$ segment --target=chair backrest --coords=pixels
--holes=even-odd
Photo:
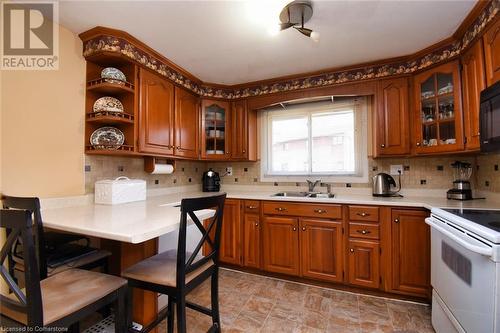
[[[42,280],[47,277],[47,263],[45,249],[45,243],[43,225],[40,206],[40,200],[36,197],[22,197],[6,196],[2,196],[3,207],[7,209],[21,209],[30,211],[33,215],[33,220],[35,228],[34,230],[36,255],[39,265],[39,273]],[[9,263],[10,266],[12,260]]]
[[[226,193],[220,195],[205,197],[183,199],[181,202],[181,218],[179,232],[177,259],[177,286],[185,284],[185,275],[204,265],[211,260],[217,265],[219,260],[220,236],[222,225],[223,213]],[[188,216],[196,226],[201,233],[201,238],[194,250],[187,259],[186,246],[186,236]],[[214,215],[208,220],[206,226],[199,220],[195,213],[197,211],[205,210],[210,209],[215,211]],[[210,252],[200,258],[199,254],[205,244]]]
[[[42,326],[43,322],[43,311],[40,284],[40,279],[32,229],[33,227],[32,212],[28,210],[6,209],[0,209],[0,227],[10,231],[6,241],[3,245],[0,252],[0,275],[12,292],[14,297],[9,297],[5,295],[0,295],[1,314],[16,320],[23,315],[26,319],[26,323],[29,327]],[[12,251],[14,243],[19,237],[23,240],[23,249],[25,284],[25,293],[21,288],[3,264],[8,255]]]

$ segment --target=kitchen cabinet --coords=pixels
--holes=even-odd
[[[342,231],[342,221],[337,221],[314,219],[300,219],[300,231],[301,266],[301,276],[321,280],[336,282],[342,282],[343,278],[343,259],[342,242],[343,238]]]
[[[231,159],[236,160],[242,160],[257,161],[257,111],[253,110],[248,110],[246,100],[240,100],[231,103],[232,109],[231,121],[232,125],[231,130]]]
[[[222,160],[231,158],[230,145],[230,141],[231,115],[229,102],[213,100],[202,100],[201,131],[201,156],[203,159],[214,160]]]
[[[408,78],[399,78],[397,79],[379,80],[377,90],[377,103],[374,122],[374,135],[375,139],[374,148],[374,156],[386,156],[409,155],[410,151],[408,89]]]
[[[264,216],[263,221],[263,250],[264,270],[271,272],[281,273],[285,274],[298,276],[300,272],[299,246],[298,219],[294,217],[268,216]]]
[[[430,228],[425,222],[425,218],[429,216],[428,211],[420,210],[392,209],[391,214],[392,219],[391,226],[391,291],[404,294],[429,297],[430,293]]]
[[[221,233],[220,256],[220,261],[225,263],[237,265],[241,265],[241,216],[240,201],[238,200],[226,199],[224,207],[224,213]]]
[[[261,267],[261,261],[260,259],[261,253],[260,249],[261,245],[261,235],[260,237],[261,229],[260,216],[257,214],[248,213],[244,213],[243,224],[243,265],[246,267],[257,268],[257,269]]]
[[[380,249],[379,242],[364,240],[350,239],[348,242],[348,283],[353,285],[371,288],[379,288],[380,282]]]
[[[194,159],[198,159],[199,147],[199,101],[198,97],[181,88],[175,87],[175,148],[174,152],[175,156]]]
[[[486,87],[484,58],[483,53],[483,47],[482,40],[478,40],[461,58],[462,69],[461,73],[462,77],[463,105],[464,115],[464,124],[465,146],[465,150],[478,150],[480,147],[480,129],[479,125],[480,95],[481,91]]]
[[[174,151],[174,135],[173,131],[174,123],[174,87],[172,83],[149,71],[140,69],[139,112],[139,137],[138,146],[139,152],[143,153],[165,155],[173,155]]]
[[[414,98],[415,102],[413,118],[414,122],[415,154],[427,154],[460,151],[464,149],[462,108],[461,105],[461,92],[458,61],[454,61],[439,66],[419,74],[414,77]]]
[[[500,20],[496,20],[494,24],[489,28],[483,36],[484,47],[486,74],[486,81],[488,87],[500,80]]]

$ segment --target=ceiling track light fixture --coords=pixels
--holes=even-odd
[[[315,41],[319,41],[319,33],[310,29],[304,27],[304,24],[310,20],[313,14],[313,9],[310,1],[299,0],[295,0],[284,7],[280,14],[279,18],[281,22],[280,25],[280,30],[284,30],[288,29],[292,27],[304,35],[311,38]]]

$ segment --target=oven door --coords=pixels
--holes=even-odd
[[[459,332],[463,331],[471,333],[476,332],[494,332],[496,281],[496,264],[491,260],[492,250],[491,245],[481,241],[460,229],[433,216],[425,220],[431,227],[431,283],[435,291],[439,295],[447,314],[453,316],[450,320],[454,325],[458,323],[461,327],[456,327]]]

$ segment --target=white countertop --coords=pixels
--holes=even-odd
[[[204,193],[199,191],[181,192],[177,193],[151,196],[145,201],[115,205],[95,205],[89,196],[83,196],[78,199],[70,198],[42,200],[42,215],[45,226],[53,229],[131,243],[140,243],[161,236],[177,229],[180,221],[180,209],[174,206],[180,203],[182,198],[216,195],[216,193]],[[411,196],[387,198],[375,197],[368,194],[353,194],[348,191],[339,191],[334,198],[306,198],[274,197],[273,194],[280,191],[270,189],[255,191],[255,187],[246,187],[253,190],[248,190],[244,187],[228,187],[224,188],[228,198],[255,200],[261,200],[347,204],[376,205],[403,207],[444,208],[500,209],[500,201],[497,197],[467,201],[457,201],[435,196]],[[213,216],[213,211],[199,211],[197,215],[201,220]]]

